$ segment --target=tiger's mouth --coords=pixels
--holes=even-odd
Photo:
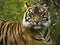
[[[44,26],[42,25],[33,25],[33,28],[36,29],[40,29]]]
[[[41,26],[34,26],[34,29],[41,29]]]
[[[41,29],[42,27],[41,21],[40,23],[37,23],[33,22],[35,23],[29,23],[32,25],[33,29]]]

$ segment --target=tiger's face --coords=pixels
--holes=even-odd
[[[31,6],[27,8],[27,10],[24,15],[23,20],[23,24],[26,28],[39,29],[43,28],[48,27],[50,23],[51,23],[49,14],[48,13],[48,8],[46,6],[42,5],[33,5],[35,6]]]

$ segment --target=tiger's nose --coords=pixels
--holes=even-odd
[[[38,26],[39,21],[35,21],[35,22]]]
[[[35,23],[38,24],[39,22],[39,20],[37,19],[35,19]]]
[[[40,21],[36,21],[34,22],[38,24],[39,22]]]

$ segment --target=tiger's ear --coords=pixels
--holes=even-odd
[[[41,4],[45,7],[47,7],[47,4]]]
[[[25,3],[24,7],[28,8],[29,6],[30,8],[30,5],[26,3]]]
[[[42,4],[43,8],[47,10],[48,10],[48,5],[46,4]]]

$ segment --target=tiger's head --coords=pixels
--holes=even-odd
[[[35,5],[31,6],[27,5],[27,9],[25,13],[24,14],[23,21],[23,25],[27,28],[34,29],[38,29],[45,28],[46,26],[46,28],[50,25],[51,21],[48,9],[49,8],[45,5],[47,4],[43,4],[41,5]]]

